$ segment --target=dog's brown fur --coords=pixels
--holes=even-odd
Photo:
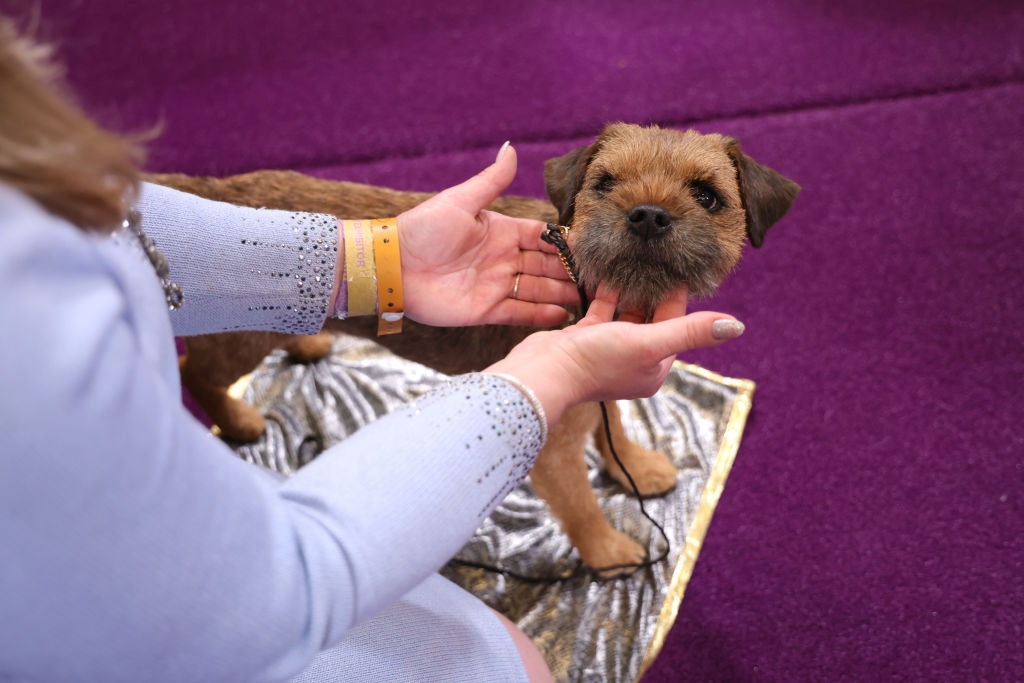
[[[621,291],[620,306],[649,316],[663,296],[685,284],[693,295],[710,295],[737,262],[745,239],[760,247],[767,229],[787,212],[800,187],[745,155],[734,138],[612,123],[594,143],[547,162],[544,183],[554,205],[533,198],[501,197],[489,208],[510,215],[572,225],[569,239],[584,283],[607,282]],[[643,547],[608,524],[590,487],[582,454],[587,434],[593,434],[611,476],[627,486],[626,478],[611,457],[595,403],[571,408],[554,428],[530,475],[536,492],[546,500],[588,566],[596,568],[635,563],[645,558]],[[227,396],[227,387],[243,374],[252,370],[272,348],[284,346],[294,355],[311,359],[327,353],[329,342],[321,335],[305,337],[263,332],[233,332],[186,339],[187,353],[181,364],[183,383],[230,439],[253,440],[263,431],[263,419],[255,408]],[[322,212],[351,218],[396,215],[432,196],[352,183],[324,181],[287,171],[265,171],[223,179],[162,175],[151,180],[217,200],[278,209]],[[404,333],[376,339],[397,354],[449,374],[480,370],[500,358],[532,330],[512,327],[431,328],[406,319]],[[644,496],[664,493],[675,485],[676,469],[665,456],[627,441],[615,403],[608,403],[612,433],[620,457]],[[377,321],[369,317],[327,322],[326,329],[373,338]]]

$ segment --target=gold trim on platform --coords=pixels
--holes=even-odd
[[[663,603],[656,628],[649,645],[636,680],[640,680],[661,651],[668,633],[674,624],[684,593],[693,570],[711,520],[736,456],[752,404],[752,400],[756,385],[752,380],[728,378],[696,365],[676,361],[675,367],[707,380],[736,389],[736,398],[729,417],[717,457],[704,487],[699,505],[674,570],[668,593]]]

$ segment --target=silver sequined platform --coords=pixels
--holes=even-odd
[[[621,402],[625,431],[637,443],[669,454],[679,469],[676,488],[664,497],[645,501],[648,513],[662,524],[671,542],[667,560],[622,579],[599,582],[583,576],[552,584],[529,583],[491,572],[450,563],[442,573],[515,621],[536,642],[558,681],[636,681],[657,655],[672,624],[711,517],[739,445],[754,390],[752,381],[724,378],[698,367],[677,362],[662,390],[652,399]],[[240,457],[288,476],[327,447],[343,439],[362,426],[430,390],[445,377],[422,366],[396,357],[370,341],[339,335],[329,356],[311,366],[291,362],[281,350],[276,352],[234,389],[267,415],[268,429],[258,442],[235,448]],[[570,573],[580,560],[528,482],[511,493],[460,552],[459,557],[534,577],[552,577]],[[597,450],[588,445],[587,456],[591,482],[612,525],[646,544],[652,557],[659,555],[664,541],[640,513],[637,501],[603,471]]]

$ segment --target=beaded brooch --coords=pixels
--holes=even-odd
[[[124,228],[132,232],[136,237],[159,278],[169,310],[174,311],[180,308],[184,302],[184,296],[180,287],[169,279],[169,265],[166,258],[156,247],[155,242],[141,229],[141,213],[131,208],[122,224]]]

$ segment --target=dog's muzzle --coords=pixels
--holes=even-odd
[[[667,211],[660,206],[648,204],[642,204],[632,208],[627,215],[627,224],[630,231],[646,240],[650,240],[666,234],[671,228],[671,217]]]

